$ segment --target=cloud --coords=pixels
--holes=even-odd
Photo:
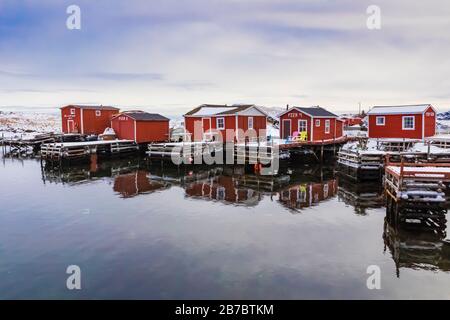
[[[366,28],[366,8],[372,1],[280,0],[276,1],[264,0],[234,1],[217,0],[113,1],[78,1],[82,15],[82,31],[70,31],[65,28],[65,2],[44,0],[37,3],[28,0],[18,5],[16,1],[4,1],[0,15],[0,57],[3,66],[0,72],[0,102],[8,104],[34,105],[36,100],[43,104],[62,104],[72,101],[98,101],[104,104],[141,105],[162,106],[160,112],[183,112],[198,104],[217,101],[225,103],[246,102],[269,106],[302,105],[330,105],[332,110],[357,110],[359,101],[366,107],[375,104],[396,104],[430,102],[442,109],[449,108],[448,94],[450,65],[449,3],[445,1],[378,1],[382,16],[382,30],[371,31]],[[50,94],[58,88],[67,89],[64,93]],[[30,94],[20,94],[21,90]]]

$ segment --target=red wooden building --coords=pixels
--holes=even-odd
[[[76,105],[68,105],[61,108],[62,126],[62,133],[96,134],[97,135],[103,133],[106,128],[110,126],[111,119],[115,114],[119,113],[119,109],[111,106],[98,106]]]
[[[295,132],[307,132],[307,141],[318,141],[336,139],[343,136],[343,125],[344,121],[340,120],[337,115],[330,112],[323,108],[316,106],[318,107],[294,107],[280,114],[279,113],[280,123],[280,137],[283,139],[293,136]]]
[[[126,111],[128,112],[123,112],[113,117],[111,121],[111,126],[119,139],[128,140],[132,140],[138,143],[160,142],[169,141],[169,119],[159,114],[150,113],[139,111]]]
[[[347,127],[355,125],[362,125],[363,121],[363,118],[359,116],[344,116],[346,117],[341,117],[341,121],[342,119],[344,122],[344,126]]]
[[[199,141],[204,139],[205,133],[212,132],[218,132],[222,135],[223,141],[231,141],[235,140],[240,141],[244,139],[242,132],[240,134],[238,128],[245,132],[250,129],[254,129],[254,133],[258,138],[260,134],[265,134],[267,119],[267,114],[255,105],[214,105],[204,104],[192,110],[184,115],[185,121],[185,128],[192,136],[192,141]],[[234,130],[234,134],[227,139],[226,132],[227,129]],[[199,128],[200,133],[195,132],[194,128]]]
[[[368,113],[368,134],[369,138],[397,138],[420,139],[435,135],[436,125],[436,110],[429,104],[424,104],[420,105],[386,106],[374,106]]]

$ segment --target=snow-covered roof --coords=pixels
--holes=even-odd
[[[375,106],[366,114],[371,115],[379,115],[400,114],[421,114],[423,113],[430,107],[434,109],[430,104],[421,104],[419,105],[412,105],[390,106]]]
[[[193,114],[193,115],[198,116],[210,116],[219,114],[225,112],[230,111],[237,108],[234,107],[204,107],[202,108]]]
[[[185,114],[185,116],[198,116],[202,117],[209,116],[222,115],[226,115],[245,114],[251,110],[255,111],[259,115],[268,116],[266,112],[254,105],[237,105],[239,104],[233,105],[216,105],[204,104],[192,110]]]

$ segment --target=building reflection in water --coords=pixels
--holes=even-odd
[[[300,183],[292,185],[287,188],[280,190],[279,195],[279,202],[285,206],[291,209],[300,209],[314,205],[331,198],[335,196],[337,192],[338,181],[335,178],[330,180],[322,181],[323,182]]]
[[[277,202],[295,214],[303,209],[335,197],[354,208],[356,214],[365,215],[368,209],[386,207],[381,185],[375,183],[369,184],[358,184],[342,179],[335,178],[333,168],[316,166],[287,168],[277,176],[268,176],[253,174],[248,168],[236,166],[232,167],[179,167],[167,165],[152,165],[143,160],[138,159],[131,161],[104,161],[93,167],[88,165],[53,168],[44,167],[42,171],[43,183],[51,183],[76,184],[94,182],[100,179],[108,179],[113,186],[113,191],[123,198],[129,198],[158,191],[162,191],[175,186],[181,187],[188,199],[204,201],[215,201],[225,204],[244,206],[255,206],[265,197]],[[400,277],[400,269],[405,268],[450,271],[450,242],[446,238],[446,220],[426,221],[419,224],[413,221],[397,222],[391,207],[386,209],[386,214],[383,231],[384,251],[389,250],[396,265],[396,273]]]
[[[118,193],[124,198],[130,198],[136,196],[140,194],[145,194],[164,189],[171,187],[168,182],[155,180],[151,179],[151,178],[148,172],[144,170],[137,170],[131,173],[121,174],[114,177],[114,183],[113,190]]]
[[[356,183],[356,182],[340,177],[339,182],[338,199],[348,205],[352,206],[356,214],[361,215],[367,215],[367,209],[381,208],[385,206],[385,199],[382,184],[374,182],[367,183],[361,182]]]
[[[434,222],[426,223],[426,228],[422,222],[411,220],[403,222],[397,222],[395,218],[395,212],[392,212],[392,208],[387,207],[383,233],[383,238],[385,245],[385,252],[388,248],[396,265],[396,274],[400,278],[400,268],[407,268],[419,270],[446,271],[450,271],[450,240],[446,240],[446,232],[447,222],[445,219],[439,221],[439,223]]]
[[[186,197],[195,199],[219,201],[225,204],[231,204],[249,206],[256,206],[266,195],[272,200],[278,200],[280,204],[290,209],[299,209],[311,206],[335,196],[337,192],[338,182],[334,177],[332,168],[323,168],[319,166],[304,167],[291,169],[287,168],[281,173],[275,176],[256,174],[252,172],[252,168],[241,166],[206,167],[202,166],[184,167],[179,167],[171,165],[153,165],[142,159],[129,160],[103,161],[96,166],[82,165],[76,165],[56,167],[43,167],[42,176],[44,183],[51,183],[76,184],[93,182],[99,179],[110,179],[113,186],[113,190],[123,198],[129,198],[139,195],[167,189],[174,185],[181,187],[185,190]]]

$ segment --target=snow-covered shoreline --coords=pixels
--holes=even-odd
[[[49,113],[40,113],[29,111],[10,111],[0,110],[0,137],[22,137],[51,132],[56,133],[61,132],[59,117],[55,114]]]

